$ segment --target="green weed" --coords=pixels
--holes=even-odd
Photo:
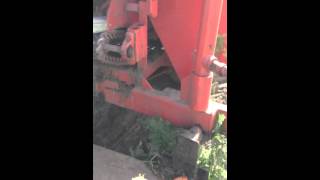
[[[175,129],[174,126],[158,117],[148,117],[146,118],[142,118],[138,120],[149,132],[149,136],[148,139],[150,140],[151,152],[166,153],[171,153],[175,147],[177,134]]]
[[[220,133],[221,127],[225,118],[223,114],[219,115],[218,120],[216,127],[213,131],[213,135],[211,139],[211,143],[207,146],[203,145],[200,147],[200,151],[198,159],[198,166],[202,168],[207,169],[209,172],[209,180],[226,180],[227,178],[227,139],[224,135]]]

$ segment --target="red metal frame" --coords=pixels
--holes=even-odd
[[[220,23],[219,28],[219,35],[223,37],[224,42],[223,47],[224,45],[222,52],[220,54],[216,54],[216,55],[220,61],[226,64],[227,64],[227,2],[228,1],[224,0],[222,10]]]
[[[160,116],[178,126],[182,126],[186,127],[196,125],[201,126],[204,131],[209,132],[214,128],[217,113],[222,113],[226,114],[227,110],[225,105],[215,103],[210,100],[211,84],[213,79],[213,75],[208,65],[215,48],[218,33],[226,33],[226,0],[147,0],[143,1],[135,0],[111,0],[108,12],[107,21],[107,29],[110,31],[120,28],[127,28],[126,38],[121,48],[121,54],[124,60],[130,65],[137,64],[137,69],[127,68],[109,67],[105,69],[105,74],[113,77],[122,83],[133,86],[130,90],[122,90],[121,85],[117,85],[109,80],[105,80],[97,85],[97,90],[104,94],[106,101],[127,108],[150,115]],[[181,85],[180,91],[168,88],[162,91],[153,89],[147,78],[159,68],[165,66],[169,66],[173,67],[180,81]],[[148,17],[149,17],[156,33],[165,48],[165,54],[152,63],[148,62],[147,46],[148,32]],[[133,56],[128,59],[126,55],[126,50],[130,45],[133,49]],[[222,60],[226,63],[226,57]]]

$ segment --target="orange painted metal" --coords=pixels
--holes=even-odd
[[[118,67],[110,66],[105,72],[117,80],[115,82],[124,83],[130,86],[130,91],[125,93],[116,89],[110,89],[110,82],[106,80],[97,85],[97,90],[104,94],[106,101],[127,108],[150,115],[159,116],[173,123],[174,125],[186,127],[197,125],[201,126],[204,131],[209,132],[214,128],[217,113],[227,113],[226,105],[214,103],[210,101],[211,86],[213,75],[208,65],[208,62],[212,56],[216,46],[218,34],[226,32],[226,1],[222,0],[127,0],[111,0],[109,7],[107,19],[107,29],[110,31],[126,28],[126,37],[122,45],[121,53],[122,59],[128,62],[129,67]],[[168,88],[161,90],[154,89],[147,79],[161,67],[170,67],[174,69],[180,81],[180,89],[176,90]],[[164,48],[165,53],[153,62],[148,62],[148,30],[151,25]],[[128,57],[128,48],[133,47],[133,56]]]

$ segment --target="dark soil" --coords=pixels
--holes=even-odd
[[[135,120],[141,115],[135,112],[128,110],[109,104],[105,102],[102,96],[96,96],[94,101],[93,118],[93,143],[115,151],[130,155],[129,148],[135,148],[139,143],[142,139],[142,137],[146,137],[146,130]]]
[[[137,118],[141,117],[142,115],[138,113],[115,106],[105,102],[102,96],[99,95],[94,98],[93,121],[93,140],[94,144],[128,155],[132,156],[130,150],[137,149],[137,146],[143,146],[144,155],[149,153],[148,135],[148,131],[138,122],[137,123]],[[163,154],[154,157],[151,162],[150,159],[136,157],[141,160],[145,161],[146,165],[151,169],[154,174],[164,180],[171,179],[176,176],[181,174],[183,172],[177,172],[173,169],[172,164],[172,156]]]

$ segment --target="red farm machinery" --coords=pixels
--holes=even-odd
[[[102,33],[98,41],[96,51],[100,70],[96,91],[102,94],[107,102],[151,116],[159,116],[177,126],[185,127],[200,126],[204,132],[210,132],[215,126],[218,114],[223,113],[226,117],[227,105],[214,102],[210,99],[214,74],[218,74],[222,77],[226,77],[227,71],[227,27],[226,0],[109,0],[104,4],[107,8],[106,25],[106,31]],[[226,119],[224,126],[226,130]]]

